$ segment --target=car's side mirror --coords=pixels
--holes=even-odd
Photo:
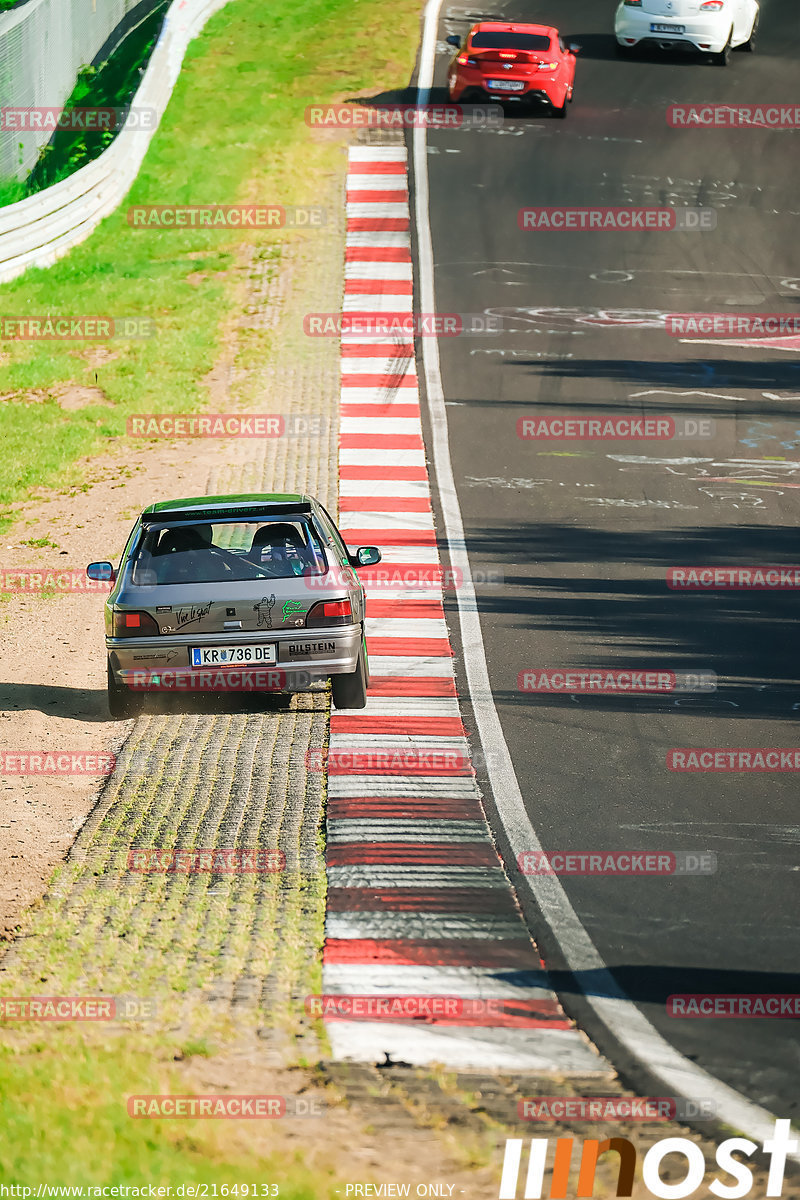
[[[361,547],[356,550],[355,555],[349,555],[351,564],[356,568],[374,565],[380,562],[382,558],[380,550],[376,547]]]
[[[449,35],[446,39],[446,43],[460,49],[462,43],[461,38],[457,35]]]
[[[582,48],[581,44],[573,43],[569,43],[568,48],[569,52],[576,56],[581,50]]]
[[[116,571],[111,562],[104,561],[90,563],[86,569],[87,577],[93,581],[102,582],[114,582],[116,578]]]

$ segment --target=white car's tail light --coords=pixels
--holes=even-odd
[[[642,7],[642,0],[624,0],[624,6],[629,7]]]
[[[704,0],[704,2],[700,4],[700,11],[721,11],[724,7],[724,0]]]

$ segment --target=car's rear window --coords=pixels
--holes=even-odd
[[[135,586],[171,585],[189,583],[243,582],[253,580],[324,574],[328,568],[320,538],[307,517],[297,515],[242,521],[159,523],[147,526],[130,563],[131,583]]]
[[[541,51],[548,51],[551,47],[551,40],[548,36],[511,32],[507,33],[499,32],[481,32],[474,34],[470,45],[474,49],[487,49]]]

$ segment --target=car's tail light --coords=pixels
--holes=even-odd
[[[704,2],[700,4],[700,11],[721,11],[724,7],[724,0],[704,0]]]
[[[463,54],[458,57],[456,61],[460,65],[476,66],[477,64],[476,60],[472,58],[465,54]]]
[[[624,0],[624,6],[629,7],[642,7],[642,0]]]
[[[345,625],[351,624],[353,620],[351,604],[349,598],[333,601],[325,601],[315,604],[309,611],[306,618],[306,627]]]
[[[558,62],[541,62],[537,65],[537,69],[541,71],[555,71],[558,67]]]
[[[115,611],[113,612],[112,631],[112,637],[134,637],[141,636],[146,637],[159,635],[159,628],[153,617],[148,612]]]

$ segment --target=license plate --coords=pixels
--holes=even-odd
[[[264,663],[271,664],[276,662],[276,645],[248,645],[191,648],[191,667],[224,667],[248,664]]]
[[[651,23],[650,28],[651,32],[660,33],[685,34],[685,25],[673,25],[667,24]]]
[[[525,86],[524,81],[506,80],[487,80],[488,89],[510,91],[522,91]]]

